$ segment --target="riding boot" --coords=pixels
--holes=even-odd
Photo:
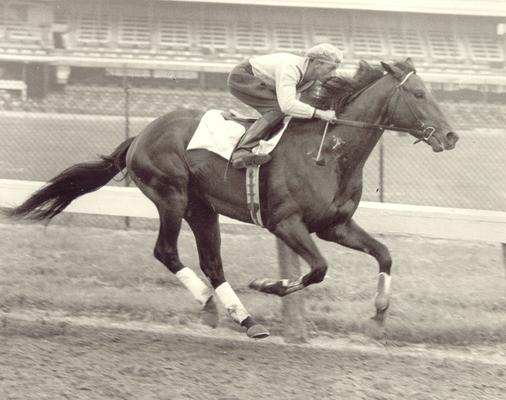
[[[259,141],[267,136],[275,126],[279,124],[284,119],[284,114],[279,111],[269,111],[263,115],[256,121],[252,124],[246,132],[241,138],[232,155],[231,160],[233,167],[237,169],[241,169],[253,165],[261,165],[270,161],[271,159],[271,155],[259,153],[257,154],[252,152],[252,149],[258,145]]]

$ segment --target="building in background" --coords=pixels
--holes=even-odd
[[[299,52],[315,43],[329,41],[345,51],[345,70],[353,71],[359,58],[374,62],[411,57],[424,78],[442,99],[446,99],[503,102],[506,89],[505,59],[506,37],[503,33],[506,20],[506,6],[499,1],[481,1],[478,8],[474,0],[407,2],[393,1],[318,1],[309,3],[293,0],[268,2],[256,1],[203,1],[55,0],[10,0],[0,2],[0,66],[4,80],[25,82],[28,98],[42,99],[68,85],[121,85],[123,75],[132,76],[131,85],[145,87],[208,90],[225,90],[226,74],[235,63],[251,55],[278,51]]]

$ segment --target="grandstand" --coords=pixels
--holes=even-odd
[[[456,151],[437,158],[421,145],[412,150],[411,142],[389,133],[371,155],[364,174],[366,184],[364,199],[437,206],[504,210],[505,181],[501,166],[506,135],[506,35],[506,8],[503,0],[387,0],[317,0],[310,2],[295,0],[178,0],[10,0],[0,2],[0,112],[5,123],[5,141],[0,165],[4,178],[46,180],[56,169],[74,163],[80,155],[88,157],[117,145],[118,138],[136,134],[150,119],[180,107],[204,110],[210,108],[235,108],[248,113],[252,112],[226,92],[227,74],[236,63],[252,55],[280,51],[299,52],[318,42],[332,42],[344,51],[343,74],[352,74],[360,58],[372,62],[412,57],[419,73],[432,91],[461,139]]]
[[[167,66],[176,61],[187,69],[221,71],[228,70],[226,65],[253,54],[274,51],[291,51],[298,52],[316,42],[329,41],[341,47],[350,63],[360,58],[375,60],[411,56],[428,68],[437,64],[446,65],[499,72],[504,68],[505,54],[505,38],[496,34],[497,25],[505,21],[506,11],[495,9],[491,16],[483,16],[477,25],[476,18],[463,15],[430,15],[426,13],[410,14],[395,12],[343,9],[328,9],[293,7],[272,7],[249,4],[220,4],[221,2],[162,1],[148,0],[140,1],[96,0],[84,1],[16,0],[2,3],[0,49],[5,59],[18,53],[26,57],[45,54],[44,60],[55,63],[59,57],[77,65],[79,59],[88,59],[88,63],[102,64],[94,58],[102,57],[116,62],[145,60]]]
[[[476,102],[491,116],[486,122],[502,124],[506,94],[506,36],[498,34],[506,19],[506,7],[495,0],[482,1],[478,12],[468,0],[442,1],[434,9],[417,1],[395,6],[393,2],[355,1],[320,1],[309,4],[287,0],[272,3],[247,1],[141,1],[13,0],[0,3],[0,87],[4,93],[0,98],[0,106],[5,109],[15,109],[82,113],[91,112],[121,114],[126,80],[131,88],[132,114],[155,115],[177,105],[201,108],[208,106],[240,106],[224,92],[227,73],[235,63],[251,55],[279,51],[299,52],[317,42],[329,41],[343,49],[345,55],[344,72],[351,73],[360,58],[371,62],[412,57],[420,73],[439,99],[447,103],[455,121],[469,118],[469,108],[477,107]]]
[[[468,16],[415,14],[363,10],[257,6],[252,4],[222,4],[218,1],[205,3],[170,1],[74,1],[19,1],[2,2],[0,49],[4,55],[13,55],[17,52],[26,56],[45,54],[50,58],[60,56],[77,64],[77,59],[102,57],[113,60],[148,60],[152,62],[177,61],[187,69],[206,70],[227,70],[227,65],[252,54],[274,51],[289,51],[298,52],[316,42],[329,41],[342,48],[349,63],[361,58],[376,60],[409,55],[428,68],[436,64],[484,70],[504,68],[505,46],[504,38],[496,34],[497,24],[505,22],[500,10],[491,16],[483,17],[480,24]]]

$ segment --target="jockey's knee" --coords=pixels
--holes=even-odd
[[[280,123],[283,119],[284,119],[285,115],[282,111],[278,110],[270,110],[263,113],[262,112],[262,117],[269,125],[273,127]]]

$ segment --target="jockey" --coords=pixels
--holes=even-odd
[[[231,158],[232,166],[239,169],[252,165],[260,165],[270,161],[271,156],[267,154],[252,154],[252,149],[287,115],[299,118],[318,118],[332,123],[336,118],[335,111],[318,109],[299,100],[300,93],[312,86],[316,80],[323,81],[335,75],[336,69],[342,61],[342,52],[331,44],[322,43],[315,46],[306,51],[304,57],[287,53],[277,53],[266,55],[256,56],[236,66],[231,72],[228,78],[228,85],[230,93],[246,104],[257,110],[262,115],[247,131],[240,140]]]

